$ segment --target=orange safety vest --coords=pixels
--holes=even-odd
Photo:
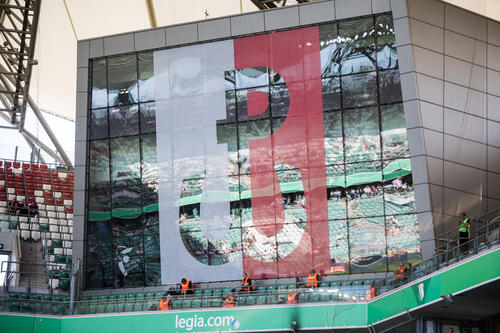
[[[374,298],[375,296],[375,288],[371,288],[366,290],[365,295],[366,300],[370,300]]]
[[[394,275],[394,279],[402,279],[404,276],[405,270],[406,272],[406,267],[401,267],[403,268],[398,268],[398,269]]]
[[[246,278],[242,279],[241,286],[242,284],[242,290],[244,291],[248,291],[250,287],[252,291],[253,289],[253,285],[250,283],[248,283],[249,277],[244,277]]]
[[[235,301],[233,297],[227,297],[224,302],[224,307],[234,307],[235,305]]]
[[[318,274],[314,273],[316,274],[310,274],[307,279],[307,282],[306,287],[310,288],[311,287],[316,287],[318,286],[317,281],[318,283],[318,277],[317,279]]]
[[[186,280],[186,282],[184,285],[181,281],[181,294],[185,294],[189,289],[190,282],[191,282],[190,280]]]
[[[161,299],[160,302],[159,306],[159,310],[170,310],[170,308],[169,304],[170,300],[168,299]]]
[[[293,294],[287,296],[287,304],[292,304],[296,303],[296,299],[297,293],[293,293]]]

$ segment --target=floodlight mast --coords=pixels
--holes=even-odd
[[[33,151],[38,147],[43,150],[59,163],[71,167],[72,163],[34,101],[29,95],[32,67],[39,63],[34,57],[40,10],[42,0],[0,0],[0,102],[3,106],[0,110],[0,117],[10,123],[13,129],[17,129],[29,144]],[[28,104],[53,144],[55,151],[24,128],[27,109]]]

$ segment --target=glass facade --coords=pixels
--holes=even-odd
[[[401,91],[392,17],[388,14],[379,15],[319,25],[324,135],[324,144],[314,148],[324,150],[328,219],[329,245],[331,274],[395,271],[400,262],[415,262],[421,259],[421,252]],[[91,108],[89,112],[89,135],[86,280],[86,288],[109,288],[158,285],[161,279],[158,203],[158,167],[156,159],[155,84],[152,51],[93,60],[91,75]],[[207,265],[222,265],[244,255],[262,262],[279,262],[293,252],[305,237],[313,244],[315,239],[306,234],[305,196],[301,170],[286,164],[274,163],[274,174],[263,173],[261,177],[275,177],[281,194],[283,224],[278,228],[274,222],[264,223],[266,219],[275,220],[275,210],[271,209],[268,215],[259,216],[259,228],[253,225],[251,179],[249,144],[254,140],[269,137],[278,130],[287,118],[291,93],[278,73],[263,67],[225,71],[226,118],[217,122],[217,142],[228,144],[227,164],[229,177],[221,177],[220,182],[229,182],[231,227],[224,237],[214,240],[207,238],[200,228],[200,209],[205,181],[205,173],[192,174],[181,182],[178,230],[187,251],[200,262]],[[258,95],[267,97],[268,108],[258,116],[248,114],[248,97]],[[268,150],[261,146],[260,154],[271,154],[274,144],[286,151],[286,143],[271,141]],[[196,134],[196,124],[186,124],[186,133]]]

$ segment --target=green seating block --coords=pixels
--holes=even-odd
[[[321,294],[319,293],[311,293],[310,296],[309,301],[312,302],[320,302],[321,300]]]
[[[134,301],[133,311],[136,312],[141,311],[143,310],[143,306],[144,302],[140,301],[136,301],[135,303]]]
[[[128,302],[124,304],[124,312],[131,312],[133,311],[134,303],[132,302]]]
[[[202,298],[195,298],[197,299],[193,299],[192,302],[191,307],[194,308],[201,308],[202,306]]]
[[[246,300],[246,305],[255,305],[256,303],[257,297],[255,296],[248,296]]]
[[[299,294],[299,299],[300,303],[309,303],[310,301],[310,294],[308,293],[303,293]]]
[[[115,303],[113,302],[108,302],[105,306],[104,312],[107,313],[111,313],[115,312]]]
[[[96,313],[101,314],[99,313],[104,313],[106,308],[106,304],[101,302],[97,304],[96,309]]]
[[[262,305],[266,304],[266,296],[262,295],[261,296],[257,296],[256,303],[258,305]]]
[[[212,297],[211,303],[211,307],[221,307],[222,305],[222,298],[214,297],[213,299]]]
[[[97,305],[94,303],[90,303],[88,307],[88,313],[91,314],[95,314],[97,310]]]

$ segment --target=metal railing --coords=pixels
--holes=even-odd
[[[387,292],[466,259],[491,248],[500,247],[500,218],[490,213],[491,220],[484,220],[481,226],[477,227],[473,238],[464,244],[449,243],[449,247],[433,257],[417,265],[410,270],[401,278],[392,277],[384,279],[362,281],[329,281],[319,282],[317,288],[305,288],[306,281],[284,285],[278,285],[256,286],[254,291],[234,291],[240,288],[194,289],[192,295],[180,294],[178,288],[171,288],[167,291],[145,293],[87,296],[78,301],[71,302],[69,297],[44,295],[11,293],[3,296],[1,301],[2,311],[36,313],[59,315],[64,315],[131,312],[138,311],[157,311],[161,297],[169,294],[171,298],[171,309],[190,309],[224,307],[224,300],[231,292],[235,300],[235,306],[243,306],[281,304],[287,304],[289,295],[296,294],[297,303],[305,304],[320,302],[366,302]]]

